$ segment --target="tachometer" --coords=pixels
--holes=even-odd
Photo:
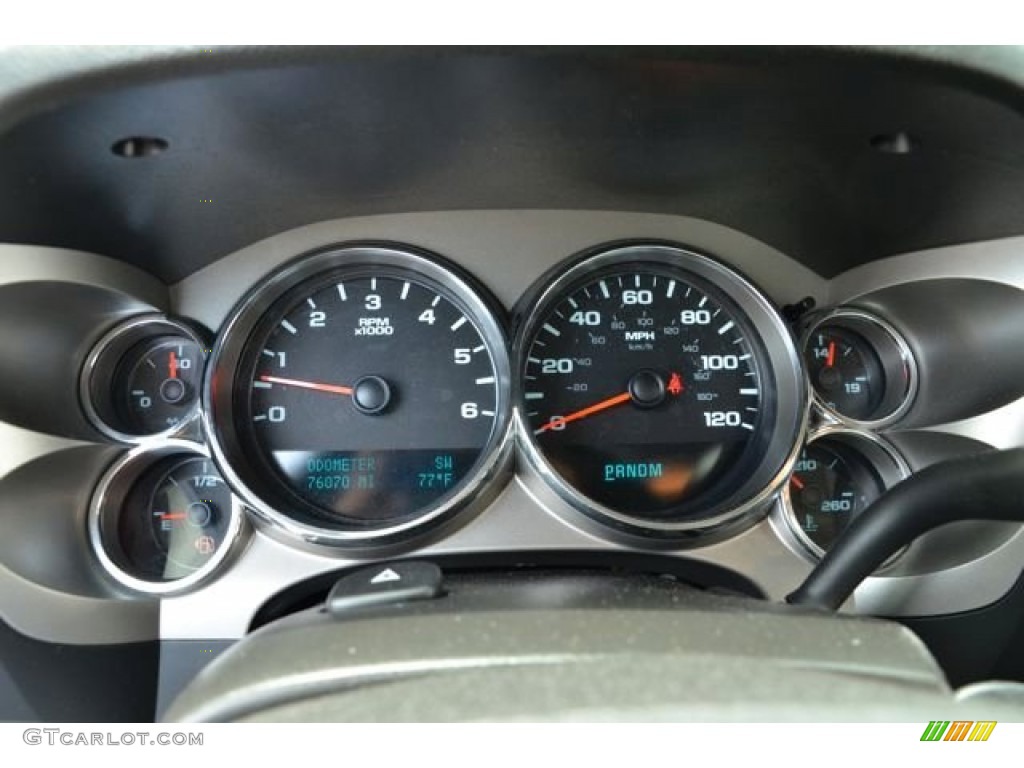
[[[487,302],[463,277],[431,257],[405,250],[354,246],[319,254],[289,266],[242,304],[215,352],[210,390],[212,429],[218,437],[218,455],[231,471],[242,495],[268,520],[313,542],[376,544],[447,516],[464,506],[507,455],[509,369],[503,334]]]
[[[776,312],[743,278],[712,260],[674,246],[652,244],[621,247],[589,256],[550,282],[522,324],[516,345],[519,369],[517,404],[531,462],[569,505],[605,522],[645,532],[690,533],[748,517],[781,483],[781,471],[792,462],[806,414],[806,395],[796,350]]]

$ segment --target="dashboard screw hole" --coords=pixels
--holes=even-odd
[[[158,155],[167,150],[169,145],[167,141],[161,138],[137,136],[124,138],[114,143],[111,147],[111,151],[117,156],[130,159],[146,158]]]
[[[870,139],[870,144],[874,149],[883,154],[906,155],[916,151],[920,148],[921,142],[915,137],[905,132],[900,132],[877,134]]]

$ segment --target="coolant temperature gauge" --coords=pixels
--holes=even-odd
[[[888,489],[909,475],[909,467],[894,447],[881,437],[865,432],[840,429],[833,429],[812,436],[800,454],[783,494],[784,508],[789,528],[809,554],[818,558],[831,548],[851,523]]]
[[[805,447],[790,478],[789,492],[794,516],[806,538],[822,552],[828,550],[854,517],[865,509],[884,489],[881,481],[865,459],[844,446],[834,442],[820,441]]]

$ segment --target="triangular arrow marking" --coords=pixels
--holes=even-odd
[[[376,575],[370,582],[372,584],[399,581],[401,580],[401,576],[392,569],[388,568]]]

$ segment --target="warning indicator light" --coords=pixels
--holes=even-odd
[[[667,391],[674,396],[678,396],[682,393],[684,388],[682,379],[679,373],[675,372],[671,373],[669,382],[667,386]]]

